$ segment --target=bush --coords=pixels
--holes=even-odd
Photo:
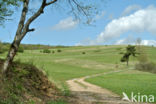
[[[44,49],[43,52],[44,53],[50,53],[52,52],[48,49]]]
[[[150,72],[155,73],[156,73],[156,64],[151,62],[147,62],[143,63],[139,63],[135,65],[135,69],[142,71]]]
[[[59,48],[57,51],[58,52],[62,52]]]
[[[82,54],[87,54],[84,52],[82,52]]]
[[[55,52],[56,51],[52,51],[53,55]]]

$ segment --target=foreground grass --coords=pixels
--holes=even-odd
[[[132,92],[137,95],[140,93],[140,95],[152,95],[156,96],[156,75],[151,73],[137,71],[135,70],[128,70],[128,71],[117,73],[109,74],[87,79],[86,81],[102,87],[110,90],[122,96],[123,91],[124,92],[130,97]]]

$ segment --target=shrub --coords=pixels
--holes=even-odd
[[[149,72],[156,73],[156,64],[151,62],[146,62],[144,63],[139,63],[135,65],[135,69],[137,70]]]
[[[59,48],[57,51],[58,52],[62,52]]]
[[[56,51],[52,51],[53,55],[55,52]]]
[[[44,53],[50,53],[52,52],[48,49],[44,49],[43,52]]]
[[[82,52],[82,54],[87,54],[84,52]]]

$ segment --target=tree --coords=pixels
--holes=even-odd
[[[146,63],[148,60],[148,58],[145,50],[143,45],[141,45],[142,40],[140,39],[142,38],[137,38],[136,43],[137,47],[136,45],[136,50],[139,55],[138,57],[138,61],[141,63]]]
[[[84,0],[79,0],[79,2],[76,0],[66,0],[62,1],[56,0],[41,0],[41,4],[40,6],[35,13],[31,16],[29,17],[31,18],[26,19],[27,14],[28,16],[29,5],[30,0],[21,0],[23,4],[22,12],[21,15],[17,30],[13,41],[11,45],[6,59],[4,63],[3,69],[3,73],[6,73],[8,70],[9,65],[11,64],[18,50],[20,44],[22,40],[28,32],[32,32],[36,29],[32,28],[30,28],[30,26],[34,20],[36,20],[40,15],[44,13],[44,10],[47,6],[57,4],[55,3],[60,3],[65,2],[69,5],[71,9],[71,13],[73,13],[75,17],[79,17],[79,15],[81,15],[86,16],[88,21],[87,22],[88,24],[91,20],[90,19],[91,15],[90,14],[94,13],[90,11],[92,11],[94,7],[90,5],[86,5],[83,3],[81,2]]]
[[[11,19],[7,17],[9,17],[13,14],[13,10],[9,7],[14,6],[18,6],[18,4],[20,0],[0,0],[0,25],[4,25],[3,24],[5,21]]]
[[[141,42],[142,42],[141,38],[137,38],[136,41],[136,47],[137,53],[140,53],[141,49]]]
[[[141,38],[137,38],[136,41],[136,45],[139,45],[140,46],[142,41]]]
[[[129,58],[131,55],[135,57],[136,55],[136,51],[135,46],[128,45],[128,47],[126,49],[126,53],[124,53],[124,54],[120,61],[123,62],[127,62],[127,66],[128,66],[129,60]]]

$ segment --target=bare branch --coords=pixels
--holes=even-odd
[[[81,5],[80,5],[74,0],[72,0],[75,4],[76,5],[78,10],[83,12],[85,16],[88,16],[86,12]]]
[[[86,5],[82,3],[82,5],[79,1],[78,3],[78,0],[68,0],[68,2],[71,8],[71,11],[75,17],[77,19],[81,20],[80,15],[84,15],[85,16],[87,20],[86,23],[89,24],[92,22],[92,16],[94,15],[90,15],[93,13],[90,13],[94,10],[92,9],[97,9],[93,7],[95,6],[91,5]]]
[[[46,0],[43,0],[42,3],[42,4],[36,13],[28,19],[23,29],[23,31],[20,37],[21,39],[22,40],[24,36],[25,36],[29,29],[29,25],[38,17],[40,16],[38,15],[40,15],[45,12],[43,11],[46,5]]]
[[[57,2],[57,0],[53,0],[53,1],[46,3],[46,7],[47,6],[56,2]]]
[[[46,3],[46,0],[43,0],[42,3],[42,4],[36,13],[28,19],[24,27],[23,31],[21,35],[21,40],[22,40],[24,36],[25,36],[28,31],[29,33],[29,25],[38,17],[43,13],[44,13],[44,8],[49,5],[54,3],[58,1],[56,0],[54,0],[48,3]]]
[[[35,28],[31,28],[33,29],[28,29],[28,32],[32,32],[35,31]]]

